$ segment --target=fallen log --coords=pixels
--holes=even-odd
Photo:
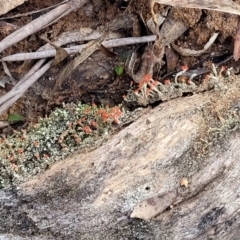
[[[223,239],[237,239],[240,225],[239,214],[240,207],[239,200],[240,162],[239,103],[240,95],[238,77],[230,77],[224,84],[216,86],[214,90],[168,101],[157,106],[150,110],[137,120],[117,133],[101,146],[93,151],[77,153],[73,156],[61,162],[55,164],[44,173],[35,177],[20,185],[14,190],[1,190],[0,232],[3,239],[47,239]]]

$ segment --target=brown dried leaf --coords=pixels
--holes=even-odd
[[[56,66],[57,65],[61,62],[68,57],[68,54],[66,50],[60,47],[53,43],[45,37],[43,36],[41,36],[41,40],[42,39],[47,42],[56,49],[56,53],[52,66]]]
[[[146,47],[144,53],[142,54],[140,67],[136,73],[134,73],[136,58],[137,60],[137,54],[134,52],[127,60],[125,64],[125,69],[126,71],[132,78],[136,83],[139,83],[143,78],[146,74],[152,75],[153,73],[153,69],[155,62],[155,58],[153,53],[154,45],[152,45]]]
[[[178,195],[177,192],[177,190],[172,190],[174,191],[170,191],[147,199],[141,202],[135,206],[132,212],[130,217],[133,218],[139,218],[145,220],[149,220],[155,217],[165,210],[175,202]]]
[[[187,28],[184,24],[184,23],[180,21],[176,21],[171,18],[169,18],[164,22],[160,31],[160,33],[162,37],[162,44],[165,46],[171,43],[177,39],[180,36],[187,30]]]
[[[111,51],[107,48],[105,47],[101,44],[100,47],[100,49],[104,54],[105,55],[108,57],[113,58],[117,57],[118,55]]]
[[[157,34],[156,29],[155,22],[154,24],[154,20],[152,17],[146,22],[148,23],[146,23],[148,27],[153,34]],[[158,27],[164,22],[166,18],[159,14],[156,14],[157,22],[157,27]]]
[[[68,54],[66,50],[60,47],[57,47],[56,50],[56,55],[53,63],[52,66],[56,66],[57,65],[61,62],[68,57]]]
[[[127,13],[129,12],[124,12],[123,14],[119,14],[109,25],[109,29],[113,31],[115,31],[121,29],[128,29],[133,27],[133,25],[137,20],[137,16],[133,14]]]
[[[140,37],[141,35],[141,27],[138,21],[135,21],[133,24],[132,30],[133,30],[132,36],[135,37]]]

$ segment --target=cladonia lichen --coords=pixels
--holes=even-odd
[[[125,115],[121,109],[116,106],[111,108],[102,106],[98,107],[94,104],[92,106],[80,103],[76,105],[72,104],[65,105],[62,109],[59,108],[55,110],[47,117],[42,119],[36,124],[32,124],[26,129],[19,132],[15,132],[11,135],[7,136],[1,135],[0,138],[0,187],[3,188],[9,187],[18,183],[29,177],[42,171],[49,167],[52,163],[65,158],[80,148],[92,147],[96,145],[108,136],[109,132],[113,125],[117,125],[121,122],[121,118]]]
[[[6,136],[0,135],[0,188],[5,188],[10,187],[46,169],[55,162],[65,158],[80,149],[98,146],[109,134],[111,130],[121,122],[128,123],[137,118],[140,113],[139,108],[132,112],[123,110],[116,106],[114,107],[90,105],[80,103],[76,104],[68,104],[55,110],[47,117],[42,119],[36,124],[30,124],[28,128],[19,132],[15,132],[11,135]],[[163,83],[153,80],[152,76],[146,75],[138,85],[131,84],[130,90],[124,98],[124,102],[131,105],[144,106],[157,101],[164,101],[181,96],[185,93],[190,92],[199,92],[221,86],[220,80],[222,71],[218,72],[213,67],[213,73],[203,80],[201,84],[197,85],[190,81],[179,82],[177,78],[182,76],[177,75],[176,81],[172,84],[169,79]]]
[[[223,67],[217,70],[214,64],[211,72],[208,76],[207,74],[204,79],[200,80],[195,84],[192,80],[198,75],[193,73],[191,77],[187,77],[187,75],[184,75],[187,70],[188,69],[184,69],[176,74],[174,81],[166,80],[162,83],[159,81],[153,79],[152,76],[147,74],[138,84],[131,84],[130,88],[126,96],[124,96],[124,101],[129,105],[142,106],[146,106],[157,101],[164,101],[172,99],[178,97],[183,96],[183,94],[196,92],[201,92],[212,89],[221,87],[221,81],[223,78],[223,72],[227,77],[230,73],[230,70]]]

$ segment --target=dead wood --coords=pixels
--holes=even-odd
[[[18,100],[27,90],[31,85],[35,82],[50,68],[53,61],[54,60],[52,60],[48,62],[43,66],[41,65],[45,62],[45,58],[37,62],[30,70],[10,91],[0,98],[0,114],[2,113]]]
[[[231,0],[213,0],[215,1],[207,0],[198,1],[196,0],[151,0],[156,3],[170,5],[175,7],[194,8],[203,9],[212,10],[234,14],[240,15],[240,8],[239,4],[236,3]]]
[[[94,151],[76,154],[72,157],[54,165],[43,174],[36,177],[19,186],[16,192],[2,190],[0,195],[1,203],[1,232],[5,238],[12,236],[19,239],[24,236],[24,239],[209,239],[237,239],[240,223],[239,219],[240,169],[240,137],[238,129],[239,125],[239,80],[231,77],[223,88],[179,99],[171,100],[156,107],[114,136],[110,140]],[[186,178],[189,183],[180,185],[181,178]]]
[[[45,50],[36,52],[22,53],[15,54],[7,56],[2,58],[2,61],[9,61],[7,62],[14,61],[22,61],[29,60],[46,58],[55,57],[56,53],[56,49],[52,49],[50,50]],[[105,41],[101,44],[107,48],[123,46],[136,44],[148,42],[152,42],[156,39],[156,35],[149,35],[151,36],[136,37],[120,38],[114,39],[110,39]],[[69,48],[64,48],[67,52],[69,55],[74,54],[81,51],[85,46],[86,48],[86,44],[81,44],[83,45],[79,45],[73,46]],[[79,41],[81,40],[83,39],[79,39]]]
[[[15,44],[28,36],[44,28],[70,13],[71,12],[78,9],[79,8],[87,2],[86,0],[79,1],[73,0],[59,6],[47,13],[32,21],[16,31],[9,35],[0,42],[0,52],[4,51],[6,49],[14,44]]]
[[[4,14],[13,9],[17,6],[18,6],[24,3],[26,1],[24,0],[17,0],[15,1],[1,1],[0,4],[0,15]]]
[[[17,14],[13,16],[7,17],[1,17],[0,20],[4,20],[11,19],[19,18],[25,16],[34,15],[32,14],[44,12],[47,10],[50,10],[69,1],[70,0],[66,0],[62,2],[51,6],[49,7],[48,7],[38,10],[25,13]],[[15,0],[14,2],[16,2]],[[14,7],[15,9],[15,6]]]

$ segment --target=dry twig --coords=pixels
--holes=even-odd
[[[9,35],[0,42],[0,52],[4,51],[7,48],[20,41],[30,35],[51,24],[60,18],[79,8],[86,3],[87,3],[87,0],[72,0],[56,8],[34,20],[23,27],[21,28]]]
[[[45,59],[37,62],[27,74],[6,94],[0,98],[0,114],[3,112],[20,98],[32,84],[36,81],[50,68],[53,61],[54,60],[52,60],[47,63],[42,67],[41,68],[42,65],[45,61]],[[36,72],[36,69],[40,69],[38,70]]]
[[[149,35],[151,36],[136,37],[122,38],[107,40],[101,44],[105,46],[103,47],[109,48],[123,46],[141,43],[150,42],[155,41],[156,37],[156,35]],[[21,53],[15,54],[2,58],[2,61],[22,61],[27,60],[38,59],[54,57],[56,55],[56,51],[55,49],[52,49],[48,50],[42,51],[27,53]],[[86,48],[86,44],[82,44],[82,45],[73,46],[68,48],[64,48],[67,52],[69,55],[74,54],[81,51],[85,46]],[[77,40],[81,42],[81,39]]]
[[[77,9],[83,5],[88,1],[86,0],[72,0],[62,5],[36,19],[8,36],[0,42],[0,53],[7,48],[18,42],[26,37],[51,24],[58,19],[64,16]],[[53,59],[47,63],[42,67],[41,66],[47,59],[43,59],[38,61],[22,79],[6,94],[0,98],[0,115],[4,111],[9,107],[22,96],[27,89],[36,81],[50,68],[53,61]]]

